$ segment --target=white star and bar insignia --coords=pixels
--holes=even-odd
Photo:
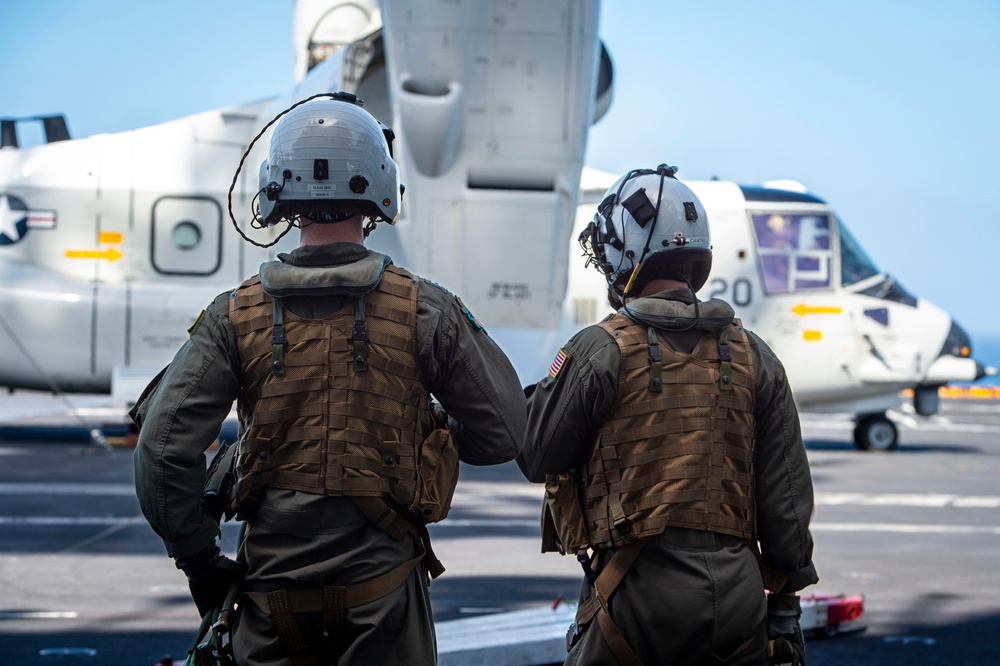
[[[56,212],[49,210],[32,210],[17,196],[0,193],[0,245],[10,245],[18,242],[27,234],[28,229],[53,229],[56,224]]]

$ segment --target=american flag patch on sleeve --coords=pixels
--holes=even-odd
[[[561,348],[551,364],[549,370],[549,376],[555,378],[562,368],[567,358],[567,356]]]

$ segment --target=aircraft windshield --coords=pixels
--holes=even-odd
[[[770,294],[803,290],[826,289],[831,288],[831,275],[830,218],[828,214],[771,212],[756,212],[751,214],[765,291]]]
[[[841,282],[844,286],[856,283],[860,281],[881,273],[856,240],[850,233],[845,225],[838,218],[841,254]]]

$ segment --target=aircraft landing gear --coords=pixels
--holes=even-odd
[[[854,431],[854,441],[857,447],[862,450],[890,451],[898,445],[898,430],[894,423],[886,417],[884,413],[858,415]]]

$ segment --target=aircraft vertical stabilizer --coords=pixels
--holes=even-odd
[[[527,13],[495,3],[436,3],[434,12],[415,11],[406,3],[386,1],[383,7],[385,47],[393,128],[397,136],[396,156],[406,188],[400,220],[395,231],[406,254],[398,261],[416,272],[461,290],[460,296],[489,327],[508,325],[552,329],[559,324],[567,277],[566,247],[572,227],[588,130],[594,111],[600,50],[597,1],[546,0]]]

